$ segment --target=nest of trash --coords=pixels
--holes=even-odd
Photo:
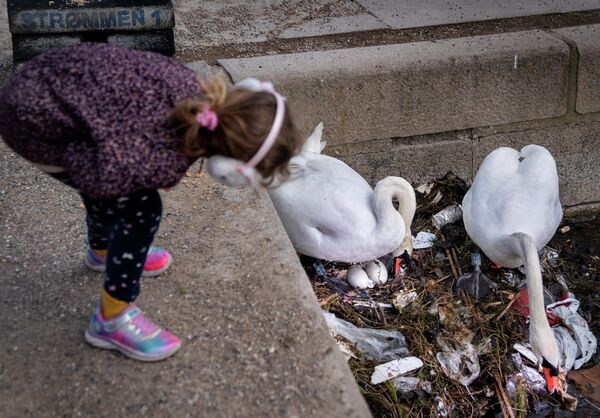
[[[381,258],[391,275],[385,284],[364,290],[354,289],[344,280],[349,264],[323,261],[301,255],[301,260],[311,280],[331,331],[348,360],[351,369],[374,415],[378,417],[431,416],[491,416],[524,417],[533,412],[543,415],[557,409],[576,409],[576,397],[549,395],[544,378],[537,370],[528,348],[527,299],[521,288],[526,278],[521,271],[492,265],[484,256],[481,270],[499,285],[497,290],[479,301],[455,291],[455,281],[471,268],[470,259],[473,245],[466,233],[458,206],[469,186],[451,174],[416,189],[417,209],[411,232],[422,240],[409,258],[406,254],[396,260],[389,256]],[[541,258],[547,302],[555,302],[554,325],[564,327],[564,341],[558,341],[571,367],[588,363],[596,350],[593,332],[598,330],[598,257],[580,250],[575,243],[563,240],[560,251],[549,246],[544,249]],[[568,328],[564,317],[576,316],[581,329]],[[585,347],[582,354],[578,333],[583,333],[594,342]],[[581,307],[576,295],[568,292],[582,291]],[[574,385],[569,385],[569,393],[574,394]],[[590,362],[598,363],[597,355]]]

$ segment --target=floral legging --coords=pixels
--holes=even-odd
[[[157,190],[140,190],[121,197],[102,199],[93,199],[86,195],[80,193],[87,213],[86,220],[88,231],[88,242],[90,247],[95,250],[107,250],[104,288],[112,297],[132,303],[140,293],[140,280],[147,254],[159,226],[162,214],[162,204],[160,196]],[[68,185],[73,186],[67,174],[61,173],[52,176]]]

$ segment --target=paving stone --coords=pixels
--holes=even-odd
[[[404,44],[224,60],[218,61],[235,81],[251,76],[273,81],[277,89],[286,95],[304,133],[308,134],[320,120],[324,120],[330,145],[379,139],[419,135],[559,116],[566,112],[567,97],[566,86],[569,52],[567,44],[556,37],[540,31],[528,31],[514,33]]]
[[[298,26],[293,26],[283,31],[278,38],[293,38],[329,35],[356,32],[361,32],[379,29],[384,29],[389,27],[371,14],[362,14],[360,15],[327,18],[320,18],[308,21]]]
[[[493,149],[503,146],[508,146],[519,150],[524,146],[530,144],[542,145],[550,151],[556,160],[560,179],[560,193],[563,206],[568,206],[600,202],[600,184],[597,179],[600,157],[600,122],[572,124],[552,127],[533,129],[519,132],[503,133],[477,138],[475,156],[476,166],[480,165],[483,160]]]
[[[600,96],[598,93],[598,86],[600,86],[600,24],[594,25],[574,27],[552,30],[556,33],[570,40],[575,43],[579,56],[578,63],[576,112],[581,113],[600,112]]]
[[[576,11],[599,9],[600,5],[597,0],[556,0],[534,1],[510,0],[499,1],[495,0],[405,0],[401,1],[393,0],[358,0],[369,12],[394,29],[400,29],[431,26],[499,19],[512,17],[571,12]]]

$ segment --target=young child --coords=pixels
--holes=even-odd
[[[118,350],[130,357],[144,361],[157,361],[171,356],[181,345],[179,338],[151,322],[133,302],[139,294],[141,276],[155,276],[170,267],[172,256],[165,250],[151,246],[161,218],[162,206],[158,189],[173,187],[198,157],[220,155],[245,162],[247,167],[254,167],[267,184],[286,171],[289,159],[299,150],[301,143],[284,100],[271,88],[248,89],[241,86],[228,89],[222,81],[201,79],[191,70],[172,59],[153,53],[136,51],[110,44],[82,44],[72,47],[52,50],[25,63],[0,92],[0,134],[9,147],[47,173],[76,189],[81,195],[87,213],[88,243],[85,264],[93,270],[106,272],[98,307],[85,334],[86,340],[96,347]]]

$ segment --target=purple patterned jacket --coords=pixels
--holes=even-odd
[[[137,190],[170,187],[179,181],[194,161],[177,150],[177,138],[173,130],[166,123],[169,114],[176,102],[199,93],[195,72],[172,59],[149,52],[142,52],[115,45],[93,43],[52,50],[31,60],[22,66],[0,92],[0,134],[11,149],[32,162],[65,167],[78,190],[93,198],[106,198],[124,195]]]

